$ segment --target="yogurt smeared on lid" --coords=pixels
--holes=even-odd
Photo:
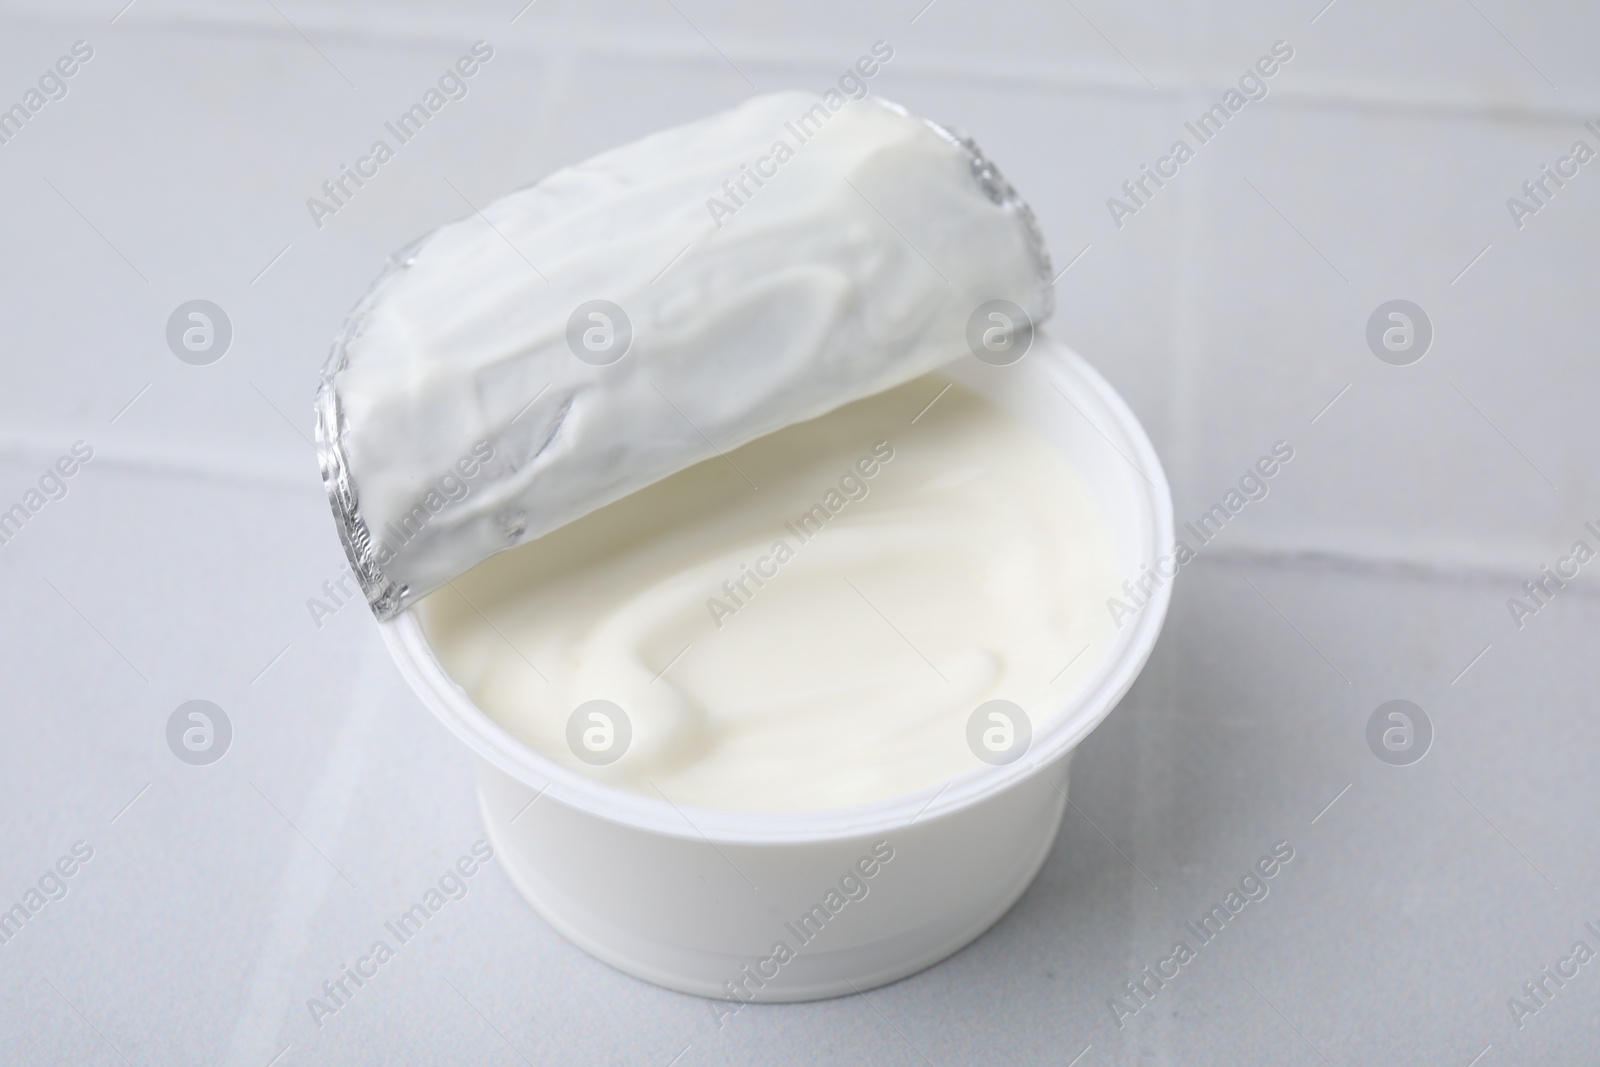
[[[1010,300],[1037,325],[1051,312],[1049,261],[1031,212],[971,142],[872,98],[830,109],[821,96],[795,92],[758,97],[733,110],[653,135],[564,170],[436,231],[398,256],[348,320],[324,373],[317,404],[319,453],[342,539],[375,613],[385,619],[494,554],[544,535],[652,483],[767,434],[899,385],[967,352],[968,317],[988,300]],[[709,204],[729,202],[731,185],[740,201],[732,215]]]

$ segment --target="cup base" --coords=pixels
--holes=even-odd
[[[753,990],[747,982],[742,996],[752,1003],[785,1003],[826,999],[860,992],[892,983],[937,964],[973,942],[1003,917],[1033,882],[1054,845],[1064,810],[1067,776],[1064,768],[1059,779],[1060,794],[1047,818],[1039,822],[1036,839],[1017,855],[1013,871],[993,873],[991,904],[975,914],[965,911],[871,942],[828,951],[805,946],[778,977]],[[753,957],[698,949],[624,928],[561,893],[542,876],[509,831],[509,819],[524,803],[511,807],[502,791],[483,780],[477,792],[487,834],[511,883],[540,916],[567,939],[601,961],[629,975],[674,991],[719,1000],[730,998],[728,984],[742,979]]]

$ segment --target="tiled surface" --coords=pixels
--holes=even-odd
[[[0,1030],[9,1063],[241,1063],[429,1062],[670,1062],[786,1063],[1050,1062],[1117,1063],[1581,1063],[1600,1042],[1600,973],[1588,966],[1519,1030],[1505,1002],[1600,919],[1592,640],[1600,610],[1584,576],[1518,631],[1504,601],[1600,517],[1594,474],[1600,162],[1591,164],[1519,231],[1504,200],[1600,118],[1600,15],[1581,5],[1183,2],[1158,5],[824,4],[774,9],[710,2],[422,4],[85,3],[11,4],[0,15],[0,101],[9,102],[77,38],[97,55],[1,154],[0,508],[80,438],[96,458],[1,551],[0,899],[12,900],[79,838],[96,855],[0,958]],[[1063,275],[1056,329],[1106,373],[1145,422],[1171,475],[1180,521],[1211,505],[1275,439],[1292,441],[1297,458],[1179,581],[1171,620],[1146,676],[1085,748],[1060,842],[1036,885],[994,930],[951,961],[867,998],[746,1011],[718,1032],[704,1003],[616,975],[538,921],[494,868],[335,1019],[314,1028],[304,1001],[480,832],[466,761],[398,679],[359,606],[316,626],[304,604],[342,565],[316,478],[308,400],[331,333],[388,252],[435,225],[480,203],[594,151],[779,86],[821,86],[879,37],[897,49],[874,90],[974,133],[1036,206]],[[303,201],[477,37],[498,50],[471,88],[319,231]],[[1277,840],[1297,850],[1270,893],[1120,1030],[1105,1004]],[[1119,230],[1104,203],[1278,38],[1297,52],[1271,86]],[[226,760],[199,770],[172,759],[161,731],[176,704],[199,696],[225,706],[237,731]],[[172,359],[161,332],[174,305],[200,295],[226,307],[236,331],[228,357],[202,369]],[[1438,730],[1433,752],[1412,768],[1384,766],[1363,741],[1372,709],[1399,696],[1424,706]],[[1393,296],[1419,302],[1437,329],[1432,351],[1411,367],[1384,366],[1364,345],[1367,314]]]

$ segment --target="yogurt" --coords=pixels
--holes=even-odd
[[[420,602],[416,610],[441,664],[479,708],[536,751],[599,779],[676,804],[745,811],[817,811],[900,795],[942,782],[981,765],[967,738],[967,719],[986,700],[1011,700],[1042,726],[1093,670],[1115,631],[1102,605],[1119,588],[1108,525],[1082,481],[1060,453],[1017,420],[961,387],[929,375],[698,464],[480,565]],[[621,758],[600,767],[581,759],[569,741],[569,721],[580,704],[608,700],[624,713],[632,735]]]

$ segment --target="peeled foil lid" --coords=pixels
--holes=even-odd
[[[757,136],[731,143],[728,160],[752,161],[772,134],[765,119],[812,110],[822,98],[806,93],[775,93],[723,114],[657,134],[558,173],[419,239],[394,254],[339,330],[317,387],[317,452],[335,526],[374,615],[385,622],[476,564],[701,461],[778,430],[905,382],[972,351],[970,316],[997,303],[1020,311],[1019,337],[1054,313],[1053,268],[1034,212],[971,138],[874,98],[845,104],[873,122],[912,123],[963,163],[965,193],[996,221],[984,222],[992,263],[978,259],[961,293],[938,291],[907,313],[902,292],[920,260],[944,277],[891,219],[908,198],[866,200],[861,170],[836,203],[863,203],[858,217],[882,219],[868,239],[853,226],[851,255],[886,264],[881,275],[863,280],[816,322],[791,323],[783,338],[803,334],[807,342],[780,351],[777,370],[746,356],[724,387],[683,392],[700,359],[717,358],[684,330],[723,311],[723,286],[754,286],[810,268],[804,256],[770,243],[787,216],[730,219],[754,242],[741,261],[662,273],[682,291],[661,315],[640,314],[620,363],[596,366],[573,356],[569,315],[618,290],[656,295],[655,281],[618,256],[616,234],[565,251],[564,269],[587,278],[567,295],[532,290],[564,327],[552,345],[549,324],[522,332],[542,339],[519,350],[516,341],[459,379],[504,382],[491,399],[498,408],[523,408],[511,420],[488,418],[471,403],[437,402],[428,381],[451,381],[456,350],[418,360],[406,352],[365,353],[382,332],[378,322],[420,259],[476,223],[485,240],[523,255],[511,222],[529,209],[517,199],[550,193],[532,207],[548,213],[541,225],[559,227],[571,192],[562,181],[614,182],[628,151],[691,150],[718,135],[718,126],[758,125]],[[374,407],[352,383],[352,356],[403,367],[427,363],[435,374],[402,394],[402,410]],[[444,490],[417,494],[413,506],[395,506],[397,474],[415,471],[421,486],[471,486],[464,499]],[[494,336],[494,322],[475,322],[469,314],[453,336]],[[816,219],[790,218],[796,240],[816,240]],[[647,418],[635,418],[646,385],[662,398]],[[657,322],[678,348],[650,349],[650,331]],[[700,193],[738,204],[738,193],[704,182]],[[724,160],[701,166],[721,179],[742,171]],[[891,341],[878,344],[874,327],[898,314]],[[539,390],[533,366],[559,371]],[[605,195],[581,209],[603,215]],[[787,194],[776,189],[759,197],[771,204]],[[702,407],[685,416],[686,394]],[[687,205],[704,212],[698,196]]]

